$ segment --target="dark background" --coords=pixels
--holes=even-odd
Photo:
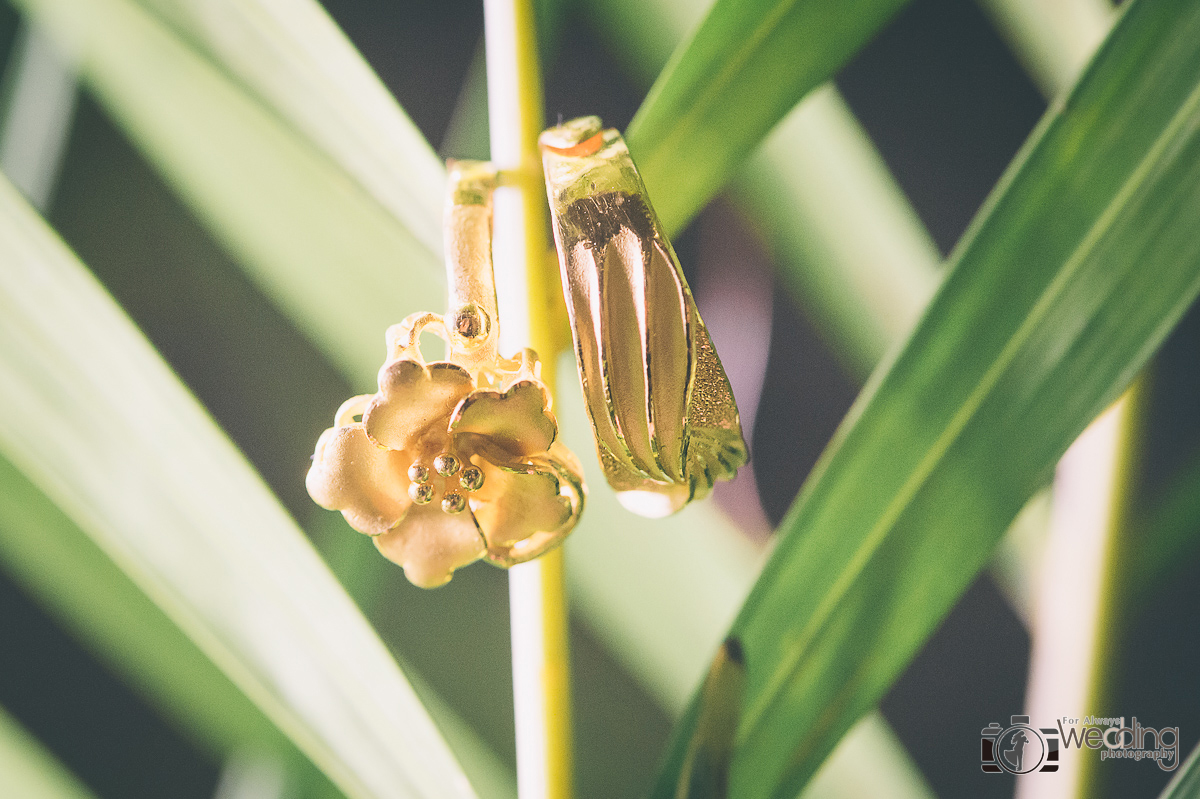
[[[242,274],[87,96],[80,102],[50,219],[256,465],[299,521],[318,528],[321,520],[297,479],[333,408],[358,389],[344,382]],[[1045,103],[975,5],[959,0],[916,0],[836,80],[944,253],[952,247],[1044,110]],[[93,659],[0,572],[0,702],[102,797],[209,797],[221,768]],[[1004,797],[1012,794],[1013,779],[979,772],[979,729],[1022,711],[1029,647],[1028,634],[988,576],[977,581],[886,698],[881,708],[939,796]],[[505,761],[513,758],[506,585],[501,572],[476,566],[462,571],[448,588],[427,594],[392,578],[381,597],[384,637],[397,645],[412,668],[445,697]],[[787,294],[776,289],[769,365],[751,446],[763,507],[774,524],[778,522],[857,391]],[[444,140],[461,86],[482,38],[479,3],[441,0],[330,0],[326,5],[435,147]],[[579,796],[634,797],[645,791],[669,731],[669,720],[578,622],[572,626]],[[1182,744],[1190,750],[1200,731],[1200,691],[1191,676],[1200,618],[1200,573],[1193,557],[1128,615],[1128,633],[1112,715],[1136,713],[1145,725],[1182,727]],[[623,129],[642,96],[596,39],[583,13],[572,8],[558,26],[545,71],[548,120],[593,112]],[[1200,325],[1193,312],[1163,350],[1156,372],[1145,492],[1152,495],[1162,474],[1194,453],[1200,380],[1193,365]],[[1148,762],[1103,766],[1106,796],[1155,796],[1168,777]],[[739,224],[718,201],[675,243],[686,269],[696,261],[703,229]],[[11,9],[0,5],[0,57],[7,57],[17,20]]]

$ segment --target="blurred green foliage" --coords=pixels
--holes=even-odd
[[[212,372],[194,374],[226,432],[212,424],[79,263],[10,191],[0,206],[0,335],[2,492],[0,551],[8,570],[74,632],[216,758],[262,749],[277,757],[297,794],[354,796],[467,795],[445,748],[375,635],[429,681],[416,686],[480,796],[512,793],[510,727],[503,575],[472,569],[433,595],[400,585],[336,516],[309,511],[297,477],[268,456],[255,464],[308,527],[343,587],[312,559],[307,542],[228,444],[227,432],[251,454],[289,452],[290,469],[333,411],[327,398],[369,388],[387,324],[414,310],[438,309],[440,168],[428,143],[317,4],[201,0],[19,0],[18,7],[68,46],[89,89],[217,242],[193,234],[194,264],[122,264],[103,234],[123,214],[154,216],[173,201],[147,173],[124,211],[63,191],[51,219],[93,251],[81,251],[131,317],[202,329],[213,312],[248,328],[187,345],[211,356]],[[619,510],[592,467],[590,515],[567,549],[586,630],[576,629],[582,750],[600,748],[625,771],[582,757],[580,779],[596,795],[633,795],[653,749],[730,623],[747,656],[746,691],[732,740],[733,796],[795,796],[854,722],[871,710],[983,566],[1006,527],[1075,435],[1135,376],[1200,290],[1200,254],[1191,234],[1200,196],[1198,10],[1184,0],[1133,0],[1096,61],[1032,137],[954,253],[947,281],[910,338],[876,372],[782,526],[772,558],[734,621],[757,566],[755,549],[709,507],[655,526]],[[934,249],[857,124],[831,88],[814,89],[846,62],[903,3],[743,3],[721,0],[664,68],[629,132],[665,217],[677,228],[736,177],[736,193],[852,369],[864,375],[889,343],[906,333],[939,279]],[[677,24],[647,24],[641,13],[671,15],[670,7],[608,1],[590,12],[626,36],[633,70],[656,74]],[[1196,514],[1186,470],[1148,528],[1166,531],[1135,571],[1139,582],[1190,551]],[[892,779],[891,796],[921,796],[926,790],[886,731],[852,737]],[[696,698],[681,719],[655,795],[673,796],[704,700]],[[559,408],[565,438],[583,456],[591,449],[572,381],[564,381]],[[99,173],[132,156],[118,143],[106,152],[73,154],[72,168]],[[857,763],[835,757],[824,790],[852,784]],[[294,668],[320,673],[323,688],[307,694],[289,683]],[[254,607],[277,621],[251,635],[240,624]],[[237,408],[265,401],[272,406],[238,429]],[[561,8],[550,2],[542,43],[553,43]],[[658,702],[632,722],[614,709],[649,704]],[[205,562],[227,577],[195,583]],[[58,291],[43,295],[38,275],[53,275]],[[403,727],[412,736],[401,752],[391,736]],[[433,640],[471,640],[474,652]],[[81,117],[106,128],[87,103]]]

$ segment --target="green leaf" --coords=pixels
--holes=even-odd
[[[422,702],[461,764],[477,795],[489,799],[518,799],[516,776],[512,768],[503,762],[500,758],[460,716],[446,704],[436,692],[417,678],[416,674],[405,666],[405,672]]]
[[[1196,747],[1191,753],[1181,767],[1179,771],[1160,795],[1158,799],[1198,799],[1200,795],[1200,747]]]
[[[782,284],[818,328],[852,374],[864,379],[890,345],[908,333],[940,280],[940,254],[877,151],[832,84],[813,91],[773,129],[731,184],[732,197],[751,228],[757,232],[781,271]],[[700,22],[696,5],[680,0],[599,0],[589,5],[597,35],[622,56],[623,65],[642,83],[648,84],[662,66],[675,43]],[[688,182],[689,163],[677,162],[677,171],[663,177],[664,190],[673,196],[704,189]],[[686,204],[703,203],[706,198],[697,196],[673,200]],[[660,194],[652,194],[657,208]]]
[[[869,713],[849,730],[800,795],[800,799],[862,799],[867,796],[879,799],[931,799],[934,795],[923,775],[891,728],[880,713]]]
[[[76,58],[83,77],[108,110],[218,238],[234,254],[269,296],[291,311],[313,341],[329,353],[354,359],[359,369],[375,371],[384,353],[383,334],[369,320],[384,315],[402,318],[408,310],[441,305],[444,278],[439,256],[422,242],[438,239],[440,227],[417,238],[347,167],[332,160],[332,153],[347,153],[362,145],[367,164],[353,167],[360,172],[378,168],[386,177],[400,168],[369,159],[368,132],[328,149],[304,134],[302,121],[288,122],[279,106],[268,107],[226,68],[213,63],[155,17],[128,0],[17,0],[17,6],[38,19]],[[351,79],[342,106],[322,100],[323,83],[315,79],[311,87],[313,107],[335,112],[375,130],[376,149],[398,138],[386,132],[396,124],[386,107],[365,110]],[[299,312],[313,294],[338,307],[338,329],[320,326],[324,319]],[[436,202],[428,179],[414,186],[425,205],[441,204],[440,182]],[[319,67],[280,69],[298,86]],[[318,132],[326,138],[350,134],[336,122]],[[356,346],[347,353],[337,343],[352,336]],[[298,48],[276,43],[270,48],[287,54]],[[272,38],[253,39],[253,28],[245,35],[265,48]],[[326,65],[330,82],[342,73]],[[275,94],[295,97],[284,88],[274,88]]]
[[[668,518],[648,521],[623,509],[603,477],[574,364],[564,362],[554,405],[565,443],[581,457],[589,490],[587,510],[565,549],[572,596],[591,627],[664,708],[676,715],[684,709],[691,689],[702,677],[712,654],[747,593],[763,559],[761,553],[709,504],[694,504]]]
[[[0,707],[0,795],[25,799],[94,799],[94,795],[88,790],[48,751]]]
[[[359,265],[361,280],[330,279],[327,283],[303,279],[290,283],[287,297],[275,296],[303,330],[322,331],[320,339],[344,373],[364,390],[373,386],[382,351],[383,331],[411,311],[440,310],[446,301],[440,292],[384,292],[384,302],[363,286],[376,286],[404,272],[395,263],[376,258]],[[200,76],[193,85],[173,84],[172,94],[159,96],[156,87],[141,77],[126,86],[111,86],[100,98],[118,110],[128,105],[148,112],[150,101],[161,102],[154,113],[184,116],[216,87],[216,71],[211,76],[180,39],[135,6],[104,0],[116,12],[106,28],[93,33],[79,21],[77,35],[88,34],[87,44],[97,55],[84,65],[96,80],[106,80],[111,62],[135,57],[108,47],[101,34],[112,31],[149,50],[151,46],[169,63]],[[708,595],[705,605],[722,611],[715,614],[687,612],[704,620],[667,626],[674,613],[654,618],[676,632],[674,640],[687,642],[677,649],[655,647],[671,665],[653,677],[662,691],[673,693],[675,706],[681,706],[689,679],[703,673],[705,653],[720,640],[721,630],[732,617],[750,583],[754,570],[752,565],[734,578],[721,578],[726,590],[704,589],[701,580],[695,580],[693,595]],[[634,538],[669,540],[655,524],[620,509],[601,478],[593,478],[588,512],[575,539],[594,529],[591,538],[602,539],[605,530],[618,527]],[[699,528],[691,540],[707,536],[728,542],[700,558],[705,564],[697,574],[725,567],[721,560],[730,550],[743,552],[748,548],[714,510],[697,508],[689,523]],[[613,566],[626,558],[623,546],[606,548],[606,557],[573,569],[578,577],[590,581],[589,595],[628,596],[627,585]],[[251,186],[229,183],[213,187],[205,202],[218,209],[224,204],[269,205],[276,191],[265,182]],[[205,151],[174,147],[170,162],[156,161],[169,174],[203,172],[209,167]],[[594,448],[585,415],[560,414],[565,436],[586,459]],[[278,211],[281,227],[300,231],[309,221],[287,208]],[[293,244],[271,240],[261,244],[264,261],[283,262],[282,254],[267,249],[292,249]],[[364,222],[346,217],[338,220],[344,236],[352,237],[364,231]],[[130,124],[128,129],[152,148],[160,133]],[[204,218],[219,233],[232,223],[228,217]],[[70,0],[30,0],[54,8],[67,8]],[[644,628],[628,635],[641,641],[657,637]],[[738,562],[752,564],[755,556],[741,554]],[[237,100],[249,108],[256,100],[250,96]],[[359,176],[348,173],[340,178],[345,184]],[[578,385],[572,376],[568,389],[578,393]],[[603,604],[594,604],[597,616],[605,613]],[[312,268],[335,274],[331,266]],[[672,548],[665,546],[660,550],[666,559]],[[127,77],[122,73],[113,76],[114,83]],[[265,38],[276,42],[282,35],[273,34]],[[151,73],[149,61],[139,62]],[[220,92],[233,94],[226,86]]]
[[[567,549],[577,597],[593,625],[606,632],[606,640],[626,643],[619,651],[672,707],[680,708],[688,683],[703,672],[705,655],[719,641],[724,624],[731,618],[753,576],[751,567],[730,574],[730,562],[753,563],[754,555],[729,558],[729,553],[746,547],[711,508],[698,508],[690,514],[690,532],[677,523],[679,535],[688,532],[686,547],[667,546],[671,538],[651,524],[620,509],[597,476],[592,477],[593,494],[585,521],[572,540],[598,542],[590,547],[574,542]],[[340,281],[324,287],[315,281],[289,285],[285,306],[305,331],[318,331],[318,339],[357,384],[371,385],[377,362],[365,360],[381,330],[409,311],[440,306],[441,301],[426,301],[415,295],[401,296],[385,311],[376,303],[360,303],[362,307],[347,311],[363,299],[362,285],[373,285],[373,281]],[[646,565],[661,564],[658,573],[683,574],[676,582],[681,596],[690,598],[681,604],[661,602],[661,595],[630,591],[630,582],[621,578],[620,565],[628,561],[625,536],[618,541],[604,534],[611,529],[626,531],[630,540],[657,541],[656,557],[643,559]],[[586,455],[592,449],[585,417],[562,417],[564,436]],[[198,170],[184,161],[194,154],[180,148],[168,163],[160,158],[159,165],[186,175]],[[104,98],[144,106],[139,92],[115,91]],[[180,44],[156,29],[151,34],[171,45],[172,57],[187,61],[187,53],[177,53]],[[205,216],[218,233],[231,223],[227,217]],[[396,272],[393,264],[371,263],[370,267],[383,272],[375,280]],[[688,551],[689,568],[683,572],[677,569],[680,549]],[[220,212],[222,205],[216,189],[204,201]],[[870,746],[881,740],[895,748],[895,743],[884,736],[864,737]],[[347,236],[355,232],[355,220],[341,220]],[[176,96],[173,102],[192,103],[191,96]],[[243,186],[225,185],[220,190],[239,191]],[[648,645],[644,651],[634,650],[640,644]],[[271,260],[271,253],[263,253],[263,260]]]
[[[656,213],[669,231],[680,228],[722,188],[740,164],[778,122],[810,91],[833,76],[904,4],[906,0],[718,0],[688,42],[679,47],[654,84],[626,133],[628,144],[651,195],[655,198]]]
[[[155,51],[155,57],[190,77],[192,85],[174,77],[168,90],[157,87],[162,76],[136,71],[129,83],[119,69],[128,59],[153,74],[152,61],[134,53],[110,50],[108,41],[88,41],[96,56],[84,62],[94,86],[107,87],[100,96],[202,214],[201,218],[227,243],[253,236],[252,226],[270,223],[296,234],[322,230],[327,221],[300,214],[293,225],[284,224],[294,210],[286,205],[268,219],[261,219],[262,208],[274,208],[276,188],[269,179],[247,184],[238,174],[210,185],[204,182],[212,169],[222,169],[221,158],[204,147],[174,146],[172,137],[181,131],[164,129],[157,115],[185,117],[191,125],[200,125],[198,113],[189,109],[214,95],[212,114],[220,113],[217,100],[225,101],[254,123],[253,97],[219,81],[225,73],[211,70],[162,25],[131,7],[118,5],[107,29],[81,25],[76,35],[112,35]],[[715,644],[753,577],[750,569],[730,576],[723,558],[732,549],[745,548],[711,508],[694,510],[689,521],[695,526],[688,540],[697,567],[677,582],[687,590],[684,608],[651,595],[659,612],[629,601],[638,596],[620,576],[620,566],[629,559],[624,546],[611,546],[603,533],[616,527],[643,541],[661,538],[654,525],[598,498],[603,482],[593,479],[593,496],[584,523],[573,539],[600,541],[604,557],[576,557],[571,553],[582,546],[572,543],[567,549],[579,594],[595,599],[582,604],[590,617],[612,633],[609,640],[648,641],[654,644],[647,655],[633,655],[650,682],[678,708],[689,679],[701,675],[706,654]],[[273,269],[282,286],[272,294],[300,325],[313,336],[357,384],[372,386],[377,361],[373,355],[383,329],[410,311],[441,306],[442,298],[432,299],[433,292],[380,292],[369,289],[403,274],[395,265],[403,260],[371,259],[355,279],[320,281],[320,255],[292,263],[299,256],[291,239],[273,237],[268,225],[265,239],[234,250],[255,270]],[[371,240],[373,218],[347,214],[334,220],[343,236]],[[591,443],[584,415],[562,419],[565,437],[586,443],[577,446],[586,459]],[[247,123],[236,135],[240,143],[270,137],[270,127]],[[666,546],[656,548],[662,573],[675,572],[676,555]],[[253,160],[268,163],[279,157],[268,144],[254,150]],[[724,590],[715,592],[703,577],[715,573]],[[697,542],[708,537],[720,542],[707,549]],[[298,273],[296,280],[286,280],[288,267]],[[36,0],[60,8],[61,0]],[[233,135],[225,146],[237,152]],[[623,609],[612,623],[614,605]],[[300,193],[320,195],[322,187]],[[698,614],[699,607],[717,610]]]
[[[1108,0],[1064,0],[1052,4],[1036,0],[980,0],[979,5],[991,18],[999,34],[1006,40],[1014,54],[1045,97],[1052,99],[1068,89],[1110,29],[1114,15],[1113,3]]]
[[[794,795],[850,724],[876,703],[983,565],[1022,503],[1043,483],[1069,442],[1127,385],[1200,290],[1200,242],[1194,234],[1200,201],[1200,7],[1182,0],[1134,0],[1075,90],[1036,132],[958,248],[952,272],[904,349],[878,372],[844,423],[782,526],[783,537],[730,632],[743,644],[749,676],[732,766],[732,793],[749,798]],[[680,728],[655,795],[670,797],[698,715],[695,702]]]
[[[288,737],[350,797],[473,796],[462,773],[392,658],[314,550],[253,471],[110,298],[6,182],[0,187],[0,364],[0,451],[96,543]]]
[[[134,686],[168,719],[175,723],[195,744],[219,760],[247,752],[276,759],[287,766],[289,791],[298,796],[321,797],[342,795],[247,696],[108,558],[98,545],[6,460],[0,457],[0,558],[7,572],[97,656]],[[410,676],[419,697],[445,736],[480,796],[515,797],[515,777],[432,690]],[[368,560],[355,562],[352,574],[333,566],[345,583],[387,563],[370,548]],[[355,544],[354,534],[337,515],[339,540]],[[0,796],[25,794],[0,790]],[[4,775],[0,764],[0,788]]]
[[[1143,503],[1139,508],[1140,514],[1133,523],[1134,529],[1129,538],[1137,543],[1127,568],[1130,589],[1144,599],[1159,582],[1172,576],[1194,556],[1198,543],[1197,529],[1200,524],[1200,455],[1193,457],[1176,472],[1170,475],[1161,495]]]
[[[0,556],[7,572],[92,651],[145,696],[166,717],[173,720],[195,744],[218,759],[246,751],[268,754],[291,764],[293,787],[305,786],[307,795],[335,795],[334,789],[248,697],[127,577],[96,543],[8,461],[0,457]]]
[[[733,183],[731,192],[750,228],[757,232],[778,265],[782,284],[806,312],[851,375],[863,382],[888,349],[907,336],[941,280],[940,256],[934,243],[866,134],[832,84],[814,91],[775,128]]]
[[[395,223],[375,213],[338,213],[338,195],[347,194],[359,175],[326,168],[303,137],[288,135],[260,105],[260,97],[245,92],[189,49],[185,40],[132,4],[104,0],[109,12],[89,26],[88,9],[65,0],[31,0],[49,12],[71,14],[58,30],[83,38],[84,72],[100,91],[100,97],[199,211],[210,228],[226,241],[249,240],[249,246],[237,248],[241,263],[254,270],[270,269],[280,289],[270,293],[302,328],[315,338],[355,384],[369,389],[382,358],[383,331],[411,311],[442,308],[444,293],[401,255],[358,258],[354,247],[335,259],[326,251],[298,253],[323,231],[361,244],[379,238],[379,228]],[[693,636],[681,651],[658,650],[670,663],[685,663],[682,672],[659,672],[658,685],[671,684],[677,706],[682,703],[688,682],[674,682],[702,673],[705,654],[735,612],[753,575],[747,571],[732,594],[709,593],[708,604],[719,603],[722,613],[704,620],[702,637]],[[654,534],[652,523],[621,510],[609,495],[617,517],[606,517],[596,496],[604,480],[593,481],[593,497],[584,523],[600,537],[606,527],[617,526],[648,538]],[[227,155],[289,173],[288,195],[314,199],[302,205],[281,197],[274,178],[258,179],[221,167]],[[610,595],[623,592],[613,560],[624,560],[624,552],[613,552],[612,557],[576,569],[576,574],[599,574]],[[219,150],[210,141],[190,142],[207,129],[200,116],[232,117],[236,124]],[[728,534],[728,526],[710,509],[693,514],[695,523]],[[585,455],[592,446],[586,418],[581,414],[563,426],[575,425],[574,439],[586,441]],[[306,155],[291,167],[281,159],[291,156],[287,146],[277,152],[272,142],[278,140]],[[330,219],[319,218],[320,202],[332,203]],[[606,614],[603,604],[593,604],[595,616]],[[693,594],[703,596],[707,591],[697,582]],[[695,621],[674,629],[694,630]],[[179,119],[178,125],[164,125],[163,120]],[[441,203],[441,185],[435,199]]]
[[[393,564],[381,557],[375,548],[347,524],[341,514],[318,509],[307,528],[308,533],[343,586],[391,647],[406,676],[458,759],[477,794],[488,799],[509,799],[517,795],[516,777],[513,771],[446,702],[457,698],[472,702],[476,694],[474,685],[464,685],[461,692],[443,697],[436,693],[404,659],[395,639],[383,632],[394,617],[396,605],[383,601],[383,590],[388,580],[399,579]],[[408,645],[420,645],[420,640],[409,638]],[[430,629],[430,638],[440,634],[440,630]]]
[[[443,164],[391,94],[319,3],[308,0],[135,0],[139,5],[154,13],[216,65],[232,74],[265,106],[276,113],[339,166],[410,231],[417,240],[434,255],[441,255],[442,192],[445,179]]]
[[[866,375],[890,345],[908,331],[939,281],[937,249],[866,135],[832,85],[813,91],[772,133],[735,184],[733,196],[749,225],[765,239],[782,268],[786,285],[857,374]],[[744,594],[757,569],[748,547],[707,524],[678,532],[646,531],[627,523],[618,510],[602,536],[576,532],[567,551],[576,604],[618,657],[674,713],[680,712],[683,692],[702,678],[705,661],[721,641],[720,620],[731,616],[730,603]],[[870,714],[845,739],[810,786],[811,796],[928,796],[931,792],[882,717]],[[676,41],[696,23],[697,5],[676,0],[601,0],[588,6],[595,31],[638,81],[650,82]],[[861,762],[875,762],[879,784],[865,785]],[[630,565],[651,582],[620,579]],[[559,407],[574,400],[577,389],[564,385]],[[589,500],[589,516],[601,509],[595,498]],[[589,474],[589,485],[596,485],[601,476]],[[637,559],[622,556],[636,548]]]

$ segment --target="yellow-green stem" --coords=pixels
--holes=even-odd
[[[1115,698],[1115,668],[1124,637],[1125,616],[1123,612],[1132,591],[1127,568],[1134,553],[1130,537],[1133,499],[1141,468],[1142,445],[1145,440],[1150,374],[1146,369],[1121,398],[1125,408],[1118,446],[1109,534],[1105,539],[1102,579],[1098,601],[1096,640],[1087,680],[1088,706],[1105,715],[1121,715],[1112,704]],[[1089,759],[1084,762],[1076,797],[1097,796],[1098,759]]]
[[[502,177],[495,198],[493,246],[500,312],[501,348],[506,352],[530,345],[542,356],[542,381],[554,386],[553,366],[560,342],[556,323],[557,272],[546,257],[549,246],[546,204],[536,141],[543,124],[542,96],[533,5],[529,0],[484,0],[491,158]],[[561,549],[510,570],[510,591],[519,794],[522,799],[568,799],[572,776],[566,610]]]
[[[1111,669],[1119,640],[1120,610],[1128,587],[1121,566],[1126,560],[1129,499],[1134,483],[1144,404],[1144,377],[1139,379],[1112,407],[1093,422],[1061,460],[1055,480],[1053,522],[1043,561],[1032,629],[1033,637],[1026,711],[1036,725],[1048,726],[1064,716],[1116,716],[1118,709],[1111,707]],[[1018,799],[1062,799],[1095,796],[1097,759],[1078,752],[1065,754],[1058,773],[1047,779],[1039,774],[1021,776],[1018,782]]]

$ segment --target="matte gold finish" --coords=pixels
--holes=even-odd
[[[626,507],[647,517],[665,516],[708,494],[716,480],[731,478],[748,457],[731,388],[673,251],[649,203],[644,186],[620,134],[613,129],[604,130],[598,117],[583,117],[545,131],[540,138],[549,201],[581,381],[605,475]]]
[[[497,181],[491,165],[478,162],[451,162],[445,224],[449,308],[446,314],[415,313],[387,331],[388,357],[379,373],[379,392],[347,400],[335,415],[335,425],[320,437],[306,483],[311,496],[324,507],[341,511],[352,527],[373,537],[378,550],[402,567],[413,583],[430,588],[447,582],[455,569],[482,558],[502,568],[534,558],[557,546],[573,528],[583,508],[585,490],[578,461],[557,439],[557,427],[536,354],[528,348],[511,359],[500,356],[497,306],[492,263],[492,195]],[[425,331],[442,337],[447,343],[447,359],[427,364],[417,344]]]
[[[444,222],[444,238],[448,288],[448,312],[445,318],[449,343],[464,358],[477,365],[498,358],[497,303],[491,251],[492,229],[492,199],[496,184],[496,174],[490,163],[474,161],[450,161],[448,165],[448,188]]]

